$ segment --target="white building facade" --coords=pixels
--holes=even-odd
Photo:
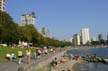
[[[87,44],[88,41],[90,41],[89,30],[89,28],[83,28],[81,31],[81,37],[82,43],[83,45]]]
[[[80,35],[76,34],[73,36],[73,44],[76,45],[80,45],[81,41],[80,43]]]
[[[0,0],[0,11],[5,11],[5,0]]]
[[[69,42],[73,43],[73,38],[72,36],[69,40]]]
[[[21,15],[21,24],[22,26],[31,24],[35,25],[36,17],[34,13],[30,13],[32,14],[25,14]]]

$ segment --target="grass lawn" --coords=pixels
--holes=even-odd
[[[10,55],[13,51],[17,56],[18,54],[17,55],[18,51],[18,47],[14,48],[8,47],[4,47],[0,46],[0,62],[4,62],[8,61],[5,57],[7,53],[10,53]],[[34,51],[35,53],[35,48],[30,48],[33,55]],[[26,49],[24,48],[22,48],[23,54],[25,54]]]

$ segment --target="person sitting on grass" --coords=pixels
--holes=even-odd
[[[11,54],[7,53],[6,55],[6,59],[11,60]]]
[[[11,57],[11,59],[16,59],[17,58],[14,52],[12,52]]]
[[[6,55],[6,59],[10,60],[15,59],[16,59],[16,55],[12,52],[12,54],[7,53]]]

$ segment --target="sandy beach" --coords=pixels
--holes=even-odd
[[[77,69],[72,67],[74,66],[75,68],[75,64],[80,61],[78,60],[74,60],[66,58],[65,60],[64,58],[64,63],[59,63],[56,67],[51,69],[51,71],[64,71],[62,70],[66,71],[70,70],[71,71],[75,71]]]
[[[73,63],[73,68],[72,66],[73,71],[79,71],[78,67],[77,66],[77,65],[85,62],[84,60],[78,60],[74,65]]]

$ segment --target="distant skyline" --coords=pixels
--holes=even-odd
[[[61,39],[66,39],[70,38],[73,34],[80,34],[81,29],[86,27],[90,29],[90,34],[91,38],[93,36],[98,37],[98,34],[102,33],[105,37],[108,33],[108,0],[25,0],[6,0],[6,11],[11,15],[15,22],[20,24],[21,22],[21,15],[27,13],[31,13],[33,10],[36,14],[36,18],[37,16],[36,22],[36,26],[39,30],[43,27],[47,27],[49,30],[52,36],[55,36]]]

